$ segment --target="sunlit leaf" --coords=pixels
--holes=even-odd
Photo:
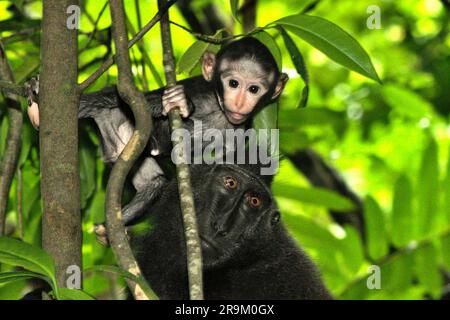
[[[273,37],[268,33],[265,31],[261,31],[251,35],[258,40],[266,46],[272,54],[276,62],[279,69],[281,70],[282,68],[282,57],[280,49],[277,44]]]
[[[185,73],[190,75],[197,65],[199,65],[201,61],[203,55],[206,51],[210,51],[216,53],[220,49],[220,45],[198,40],[192,44],[183,55],[178,62],[177,71],[178,74]],[[220,39],[222,35],[222,31],[220,30],[213,37],[217,39]]]
[[[8,131],[9,125],[8,117],[7,116],[3,116],[2,120],[1,118],[0,137],[0,160],[2,160],[5,151],[7,138]]]
[[[437,147],[435,140],[431,137],[429,143],[424,150],[422,156],[422,161],[417,184],[418,192],[417,196],[418,202],[418,211],[416,224],[418,228],[417,236],[422,237],[428,235],[436,227],[435,222],[439,213],[438,211],[439,187],[439,179]]]
[[[398,179],[395,185],[393,202],[391,227],[391,238],[394,245],[399,248],[409,244],[407,243],[413,239],[413,227],[417,222],[414,214],[412,205],[413,193],[411,183],[407,176],[402,175]]]
[[[347,198],[340,195],[336,193],[323,188],[312,187],[306,188],[279,183],[273,185],[273,191],[275,195],[303,202],[321,206],[332,210],[345,212],[350,211],[355,209],[355,204]]]
[[[450,147],[448,153],[447,167],[447,171],[446,176],[443,182],[443,190],[442,194],[444,198],[443,207],[443,211],[447,213],[446,222],[447,220],[447,225],[450,225]]]
[[[55,267],[52,259],[45,251],[40,248],[15,239],[7,237],[0,237],[0,262],[14,266],[20,266],[27,270],[49,277],[53,283],[56,283],[55,274]]]
[[[31,148],[32,138],[33,140],[32,135],[35,134],[34,130],[29,123],[24,123],[22,131],[22,144],[20,152],[19,161],[19,166],[22,166],[27,159]]]
[[[255,115],[253,119],[253,128],[258,129],[277,129],[278,127],[278,111],[279,105],[277,101],[266,106]]]
[[[367,247],[369,255],[372,259],[377,260],[383,257],[387,254],[388,250],[388,245],[387,240],[385,218],[383,213],[381,209],[378,204],[372,197],[368,196],[365,200],[364,205],[364,215],[365,229],[367,241]]]
[[[278,128],[278,115],[279,105],[278,100],[266,106],[255,115],[253,119],[253,127],[256,129],[274,129]],[[279,69],[283,68],[282,67],[281,51],[275,41],[271,35],[264,31],[261,31],[251,36],[257,39],[267,47],[274,57]]]
[[[18,300],[22,299],[25,291],[29,286],[27,280],[22,280],[20,281],[10,282],[6,284],[0,285],[0,300]]]
[[[25,271],[19,271],[17,272],[4,272],[0,273],[0,284],[3,284],[17,281],[26,280],[34,278],[39,278],[44,280],[50,284],[51,284],[50,279],[38,273]]]
[[[364,261],[364,251],[359,232],[354,228],[350,226],[345,226],[346,236],[342,241],[342,250],[343,260],[347,269],[349,274],[353,275],[357,273],[361,267]]]
[[[85,272],[90,271],[97,271],[117,274],[125,278],[129,279],[138,283],[150,299],[154,300],[158,299],[158,297],[148,285],[144,278],[141,276],[136,276],[133,274],[121,268],[116,266],[106,265],[96,265],[86,269]]]
[[[239,4],[239,0],[230,0],[230,5],[232,16],[238,21],[239,21],[238,14]]]
[[[64,288],[59,288],[59,300],[94,300],[96,299],[87,293],[81,290]]]
[[[367,53],[355,39],[345,31],[333,23],[320,17],[298,14],[282,18],[272,23],[279,25],[298,36],[325,54],[333,60],[338,63],[369,78],[379,82],[379,78]]]
[[[428,102],[420,96],[414,92],[405,88],[396,85],[391,84],[387,85],[383,85],[381,89],[382,95],[387,104],[394,110],[397,114],[416,119],[420,119],[424,117],[431,117],[433,113],[433,106]]]
[[[443,280],[440,273],[438,264],[437,259],[437,253],[436,248],[432,245],[427,245],[417,249],[414,256],[415,260],[415,265],[414,265],[419,281],[425,288],[427,293],[431,295],[435,299],[440,297]]]
[[[282,222],[290,226],[290,228],[301,241],[302,245],[309,246],[328,252],[332,253],[337,250],[341,250],[341,244],[338,239],[336,239],[330,231],[322,227],[313,221],[302,216],[287,212],[283,211],[281,215]]]
[[[413,281],[413,271],[412,266],[414,263],[413,255],[409,253],[404,253],[399,256],[391,260],[387,263],[381,267],[381,289],[395,292],[399,292],[406,291],[408,287],[412,285]]]
[[[305,107],[307,104],[309,92],[309,78],[307,69],[302,55],[295,43],[289,35],[284,29],[285,28],[280,28],[281,34],[292,61],[298,74],[300,75],[303,80],[305,85],[302,92],[302,96],[298,107]]]
[[[80,187],[81,195],[81,207],[84,208],[88,200],[93,194],[96,188],[96,179],[95,181],[96,173],[96,157],[95,149],[89,146],[86,143],[81,145],[80,150],[79,156],[80,160],[80,173],[81,189]]]

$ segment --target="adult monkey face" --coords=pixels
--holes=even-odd
[[[236,125],[245,122],[255,111],[271,102],[279,97],[283,90],[288,79],[288,75],[279,72],[277,65],[272,55],[265,45],[254,38],[248,37],[231,43],[226,46],[216,55],[210,52],[206,52],[203,57],[202,66],[202,72],[205,80],[213,82],[216,88],[219,98],[219,103],[229,122]]]
[[[262,243],[266,243],[273,237],[273,233],[279,231],[280,226],[279,222],[280,216],[277,206],[269,188],[258,176],[236,165],[216,165],[206,176],[202,174],[201,185],[196,186],[201,194],[210,194],[208,201],[197,199],[200,204],[197,208],[199,230],[203,254],[203,263],[206,268],[218,267],[231,262],[236,263],[240,262],[249,263],[250,251],[255,255]]]

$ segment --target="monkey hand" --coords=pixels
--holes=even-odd
[[[27,92],[27,101],[28,105],[27,112],[29,118],[34,128],[37,130],[39,129],[39,109],[38,105],[39,83],[39,75],[35,78],[31,78],[31,80],[25,83],[25,85]]]
[[[186,119],[190,114],[190,108],[187,100],[185,94],[183,85],[176,85],[165,90],[162,97],[162,104],[163,108],[162,113],[165,117],[173,108],[179,107],[181,116]]]

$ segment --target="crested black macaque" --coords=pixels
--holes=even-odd
[[[295,243],[281,222],[280,213],[270,190],[271,176],[260,176],[256,166],[227,164],[217,165],[194,165],[190,167],[203,256],[204,284],[205,299],[328,299],[332,298],[322,282],[319,274],[312,262],[307,256]],[[152,227],[149,233],[132,237],[132,245],[144,276],[160,299],[189,299],[186,269],[186,251],[176,179],[172,179],[164,187],[160,197],[151,208]]]
[[[215,55],[209,51],[205,53],[202,60],[202,76],[190,78],[180,82],[177,86],[167,89],[162,88],[145,94],[150,103],[154,127],[146,152],[132,172],[132,182],[136,190],[136,195],[123,210],[123,218],[125,225],[129,225],[141,216],[147,206],[159,196],[162,187],[166,180],[160,161],[165,156],[170,155],[171,147],[169,124],[166,116],[171,109],[178,106],[184,121],[184,127],[193,133],[194,120],[201,121],[202,130],[213,128],[221,130],[250,127],[252,117],[257,111],[279,97],[288,79],[287,75],[279,71],[273,56],[264,44],[252,37],[247,37],[227,44]],[[104,162],[114,163],[131,137],[133,130],[133,118],[128,108],[120,98],[116,89],[109,88],[102,91],[81,95],[79,118],[93,118],[98,126],[101,136]],[[38,117],[29,117],[34,125],[38,125]],[[35,108],[36,104],[29,98],[29,105]]]

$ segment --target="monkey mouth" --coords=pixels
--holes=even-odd
[[[237,124],[241,123],[246,120],[247,116],[247,114],[243,114],[235,112],[233,112],[227,109],[225,109],[225,111],[226,115],[230,122]]]

